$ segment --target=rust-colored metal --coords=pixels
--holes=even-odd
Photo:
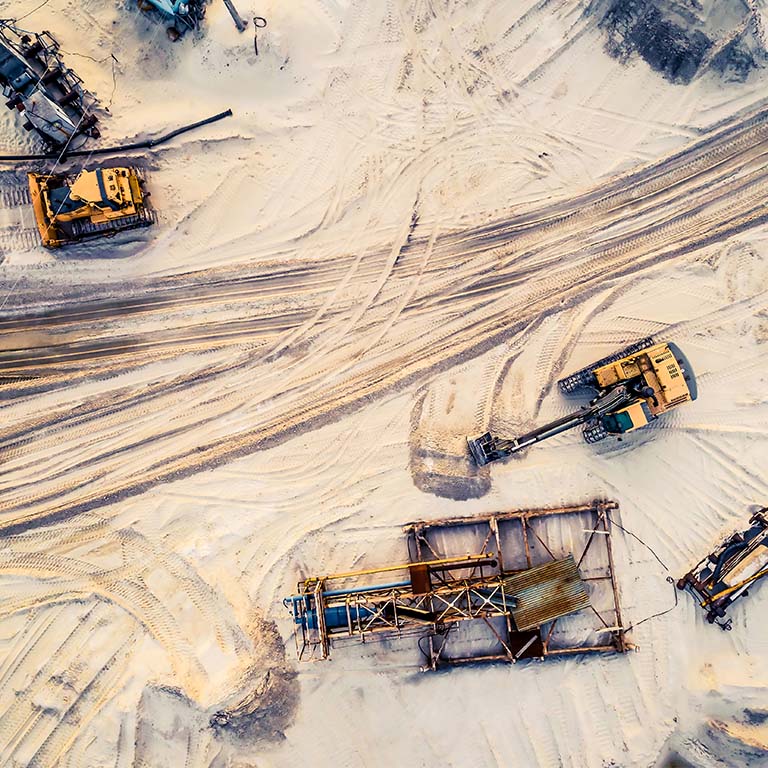
[[[521,518],[521,527],[525,553],[528,567],[531,567],[532,561],[529,541],[528,536],[528,522],[527,518]]]
[[[421,521],[409,523],[403,526],[403,531],[407,533],[417,529],[424,532],[431,528],[440,527],[452,527],[481,524],[493,517],[499,520],[522,519],[530,519],[538,517],[587,512],[594,512],[598,503],[607,511],[618,509],[618,503],[613,501],[597,501],[586,504],[551,508],[527,509],[520,509],[509,511],[495,512],[486,516],[467,516],[452,518],[443,518],[430,521]]]
[[[327,658],[333,637],[356,637],[364,642],[368,637],[421,635],[426,669],[436,669],[444,664],[504,660],[513,664],[519,660],[549,656],[626,650],[614,565],[608,511],[619,509],[615,502],[597,501],[587,504],[549,509],[517,510],[482,516],[415,522],[404,526],[410,563],[341,574],[300,582],[300,594],[292,599],[297,618],[297,646],[301,635],[300,658]],[[546,524],[531,525],[531,520],[564,515],[576,515],[574,522],[566,524],[589,534],[582,552],[565,553],[547,543]],[[476,555],[443,552],[436,542],[455,541],[455,537],[435,538],[440,530],[464,526],[488,526]],[[485,643],[491,642],[490,652],[468,657],[465,653],[449,654],[463,636],[450,631],[463,622],[479,620],[488,628]],[[558,618],[589,607],[600,621],[590,634],[598,641],[590,647],[580,637],[564,643],[574,625],[567,625],[555,635]],[[408,572],[408,581],[385,585],[352,586],[325,592],[327,580],[368,579],[373,575],[394,572],[402,568]],[[612,605],[590,605],[588,585],[601,580],[611,581]],[[590,549],[597,553],[590,558],[590,573],[583,579],[578,570]],[[503,541],[514,547],[516,540],[519,554],[513,557],[503,551]],[[507,570],[510,562],[520,562],[524,552],[526,569]]]
[[[505,570],[501,543],[499,533],[498,522],[495,516],[489,518],[489,527],[493,534],[496,545],[496,550],[498,554],[498,566],[501,573]]]
[[[425,564],[416,564],[409,567],[413,595],[426,594],[431,591],[431,582],[429,572],[429,566]]]
[[[519,631],[532,629],[553,621],[562,616],[590,607],[590,600],[573,558],[570,554],[567,558],[552,561],[502,578],[505,594],[514,595],[517,604],[512,610],[512,616],[516,627]]]
[[[618,587],[614,576],[615,572],[612,544],[612,537],[608,515],[608,510],[616,507],[610,507],[605,503],[599,503],[598,508],[599,523],[602,523],[602,527],[606,534],[605,538],[609,567],[609,574],[614,600],[614,608],[616,616],[616,625],[622,628],[616,634],[614,640],[618,651],[625,652],[627,648],[623,628]]]

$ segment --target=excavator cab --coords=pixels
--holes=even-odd
[[[608,434],[624,434],[645,426],[651,421],[656,418],[652,413],[646,401],[641,400],[613,413],[608,413],[602,417],[602,423]]]
[[[496,437],[489,432],[477,438],[468,440],[469,451],[479,466],[506,457],[531,445],[577,426],[582,426],[585,442],[594,443],[604,439],[609,435],[622,435],[645,426],[664,413],[697,397],[695,378],[687,360],[674,343],[654,343],[653,339],[647,338],[591,365],[561,380],[558,385],[563,393],[571,394],[585,388],[598,392],[589,403],[573,413],[519,437],[511,439]]]

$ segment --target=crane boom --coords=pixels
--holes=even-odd
[[[629,392],[626,386],[619,386],[597,397],[589,404],[570,414],[516,438],[511,439],[495,437],[489,432],[477,438],[468,440],[469,450],[480,467],[497,459],[503,458],[527,447],[597,418],[619,408],[633,400],[635,396]]]

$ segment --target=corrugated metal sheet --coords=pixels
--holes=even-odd
[[[536,628],[557,618],[590,606],[588,594],[572,555],[567,558],[550,562],[504,577],[503,586],[505,594],[516,601],[516,607],[511,611],[516,627],[520,631]]]

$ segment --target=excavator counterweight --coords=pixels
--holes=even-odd
[[[583,435],[587,443],[597,442],[612,434],[620,435],[645,426],[663,413],[686,402],[694,401],[697,395],[694,376],[686,359],[673,343],[654,344],[652,339],[645,339],[619,352],[606,358],[558,382],[562,391],[568,393],[583,387],[590,387],[598,392],[589,404],[568,415],[516,438],[508,439],[495,436],[489,432],[468,441],[469,450],[476,463],[481,466],[495,460],[504,458],[548,438],[580,425],[584,426]]]

